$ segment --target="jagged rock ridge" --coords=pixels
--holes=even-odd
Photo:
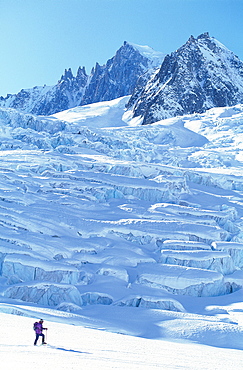
[[[121,48],[118,50],[113,58],[109,59],[105,65],[101,66],[97,63],[91,72],[90,77],[86,73],[85,68],[79,67],[76,77],[69,68],[64,74],[55,86],[34,87],[33,89],[23,89],[18,94],[8,95],[6,98],[0,97],[0,106],[14,108],[24,112],[39,115],[50,115],[73,107],[101,101],[111,100],[123,96],[132,94],[134,88],[139,77],[146,72],[148,77],[151,75],[147,71],[159,66],[164,58],[164,54],[157,52],[146,46],[140,46],[126,42],[125,41]]]
[[[204,112],[208,109],[215,107],[231,106],[243,102],[243,63],[229,50],[214,38],[210,37],[207,32],[195,38],[191,36],[186,44],[170,55],[166,55],[159,71],[141,88],[141,85],[136,89],[127,106],[133,110],[133,117],[141,117],[142,124],[149,124],[165,118],[181,115]]]

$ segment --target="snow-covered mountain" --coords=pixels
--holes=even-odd
[[[26,113],[30,113],[38,115],[50,115],[74,107],[102,101],[110,100],[131,94],[139,77],[146,72],[147,80],[152,72],[152,70],[160,65],[165,55],[152,49],[147,46],[141,46],[125,42],[119,50],[118,50],[113,58],[109,59],[105,65],[101,66],[97,63],[91,72],[90,76],[87,75],[84,67],[78,69],[76,77],[69,68],[64,74],[55,86],[51,86],[35,87],[31,89],[23,89],[17,94],[9,94],[6,98],[0,97],[0,106],[14,108]]]
[[[38,115],[49,115],[75,106],[80,104],[88,81],[88,77],[84,67],[77,70],[77,76],[73,76],[71,69],[66,70],[56,85],[52,86],[39,86],[29,89],[23,89],[17,94],[8,94],[6,98],[0,97],[0,106],[13,108],[26,113],[32,113]]]
[[[26,113],[30,113],[38,115],[49,115],[72,108],[97,102],[108,101],[125,96],[132,95],[127,105],[129,117],[133,117],[134,124],[148,124],[163,119],[180,115],[204,112],[208,109],[215,107],[232,106],[243,102],[243,62],[222,44],[206,32],[195,39],[192,35],[186,44],[171,54],[166,56],[146,46],[141,46],[125,42],[112,58],[102,66],[97,63],[88,77],[84,67],[79,69],[75,77],[70,69],[65,70],[64,74],[55,86],[34,87],[33,89],[22,90],[17,94],[9,95],[5,98],[0,97],[0,106],[14,108]]]
[[[97,103],[89,105],[48,117],[38,117],[7,108],[0,108],[1,165],[0,170],[0,311],[33,317],[33,312],[51,315],[52,310],[66,316],[68,321],[95,328],[100,328],[147,338],[187,339],[206,344],[242,349],[242,318],[243,256],[242,139],[243,106],[215,108],[203,113],[169,119],[145,126],[130,126],[125,113],[126,98],[122,97],[110,102]],[[97,124],[91,125],[93,118]]]
[[[222,44],[206,32],[195,39],[192,35],[186,44],[171,54],[167,56],[148,47],[125,42],[112,58],[102,66],[97,63],[88,77],[84,67],[79,69],[75,77],[70,69],[66,70],[56,85],[52,86],[35,87],[31,89],[23,89],[17,94],[9,95],[5,98],[0,97],[0,106],[14,108],[26,113],[31,113],[37,115],[51,115],[72,108],[97,102],[108,101],[133,94],[127,104],[129,118],[133,117],[134,124],[149,124],[159,120],[184,114],[201,113],[214,107],[232,106],[243,102],[243,62]]]
[[[184,45],[170,55],[166,56],[159,71],[143,86],[139,85],[132,96],[128,105],[132,111],[131,115],[144,124],[147,124],[170,117],[198,112],[201,113],[211,108],[216,107],[232,106],[239,103],[243,103],[243,62],[222,44],[214,38],[210,37],[207,32],[195,38],[192,35]]]

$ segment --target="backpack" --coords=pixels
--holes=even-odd
[[[38,323],[39,322],[35,322],[33,325],[33,330],[35,331],[37,327]]]

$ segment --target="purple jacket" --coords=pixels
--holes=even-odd
[[[34,329],[37,335],[38,334],[42,334],[43,329],[44,329],[42,325],[42,323],[38,322],[36,324],[35,322]]]

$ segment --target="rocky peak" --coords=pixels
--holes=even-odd
[[[86,72],[85,67],[82,67],[81,69],[80,65],[77,72],[77,78],[80,78],[87,77],[87,76]]]
[[[123,45],[119,48],[114,56],[110,59],[109,59],[105,65],[101,66],[97,63],[94,69],[92,70],[89,84],[86,89],[82,104],[83,105],[96,102],[114,99],[123,96],[132,94],[139,77],[149,69],[155,66],[158,61],[161,63],[164,55],[161,53],[156,53],[153,49],[132,44],[125,41]]]
[[[48,87],[41,87],[21,91],[20,93],[8,96],[0,99],[0,105],[4,107],[9,107],[16,108],[25,112],[41,115],[49,115],[80,105],[113,99],[131,94],[135,88],[138,78],[149,69],[161,64],[164,55],[155,51],[151,48],[128,43],[126,40],[124,43],[111,59],[110,59],[102,66],[97,63],[91,72],[90,76],[87,75],[84,67],[79,67],[76,76],[73,75],[71,68],[65,70],[61,78],[56,85]],[[147,80],[151,74],[147,73]]]
[[[196,112],[201,113],[213,107],[230,106],[239,103],[243,103],[243,63],[230,51],[223,45],[215,39],[211,37],[207,32],[195,38],[192,35],[187,42],[181,47],[170,55],[166,56],[158,72],[147,83],[136,97],[135,104],[133,95],[132,97],[134,118],[140,116],[143,124],[151,123],[166,118],[174,116],[194,113]]]
[[[48,115],[79,105],[83,105],[96,102],[115,99],[116,98],[132,94],[139,77],[146,72],[146,81],[152,73],[147,71],[161,64],[164,55],[155,51],[147,46],[141,46],[129,43],[126,40],[123,45],[118,49],[114,56],[101,66],[97,62],[91,73],[88,77],[84,68],[79,67],[76,78],[73,74],[71,68],[65,70],[57,84],[48,88],[39,87],[37,92],[30,88],[25,95],[25,90],[18,94],[9,96],[5,99],[1,99],[0,106],[9,106],[27,112],[44,115]]]
[[[64,73],[65,74],[61,76],[60,82],[63,81],[72,80],[74,78],[71,68],[67,69],[69,70],[65,69]]]

